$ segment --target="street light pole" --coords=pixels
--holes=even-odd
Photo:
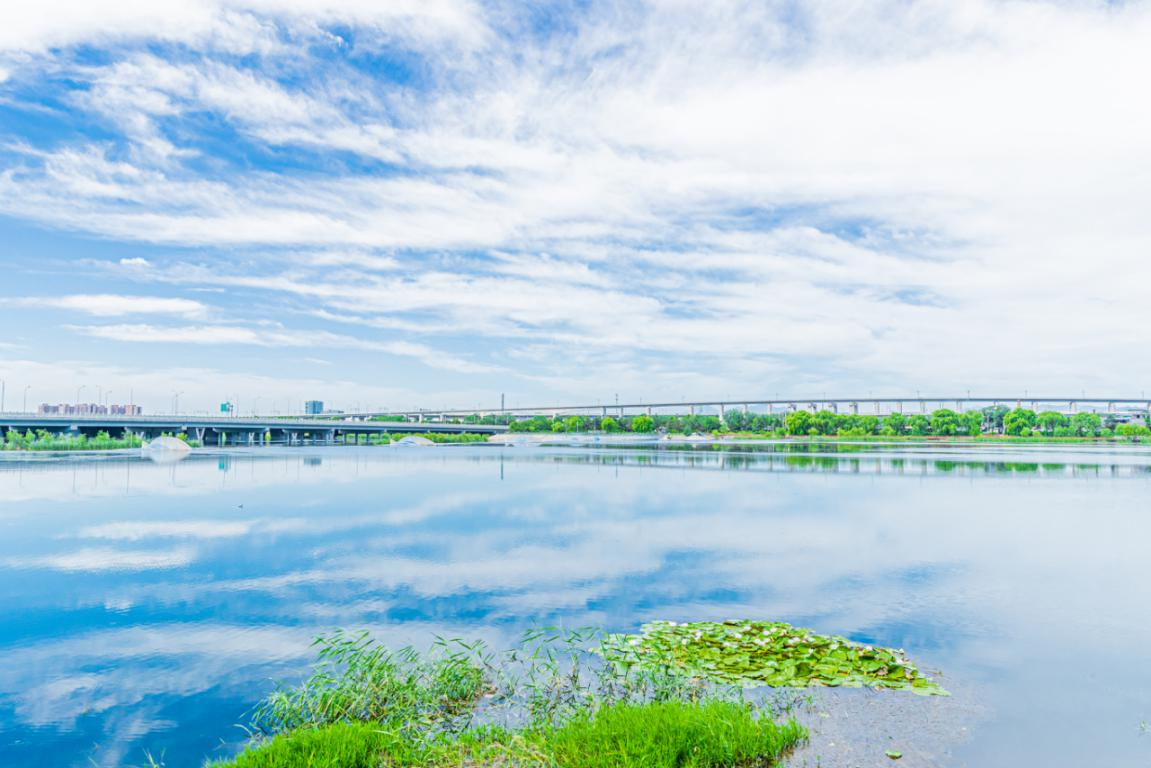
[[[83,390],[86,389],[86,385],[82,385],[78,387],[76,397],[76,415],[79,415],[80,405],[80,398]]]
[[[24,389],[23,398],[23,402],[22,413],[27,413],[27,395],[29,388],[30,390],[31,385],[26,385]]]

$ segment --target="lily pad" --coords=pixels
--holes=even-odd
[[[947,695],[946,691],[919,671],[901,651],[854,642],[842,637],[823,635],[781,622],[739,621],[679,623],[671,621],[658,621],[644,625],[638,635],[616,634],[605,637],[601,651],[606,659],[618,665],[675,672],[716,682],[752,687],[760,686],[787,687],[833,686],[902,689],[925,695]]]

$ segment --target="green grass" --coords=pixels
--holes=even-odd
[[[339,723],[324,728],[303,730],[278,736],[265,744],[245,751],[234,760],[212,764],[218,766],[232,766],[236,768],[286,768],[298,766],[304,768],[380,768],[385,755],[393,755],[401,750],[405,742],[400,736],[375,724],[355,723]]]
[[[470,718],[471,706],[483,692],[486,684],[482,671],[464,650],[441,641],[425,656],[409,648],[392,651],[377,644],[365,633],[354,635],[337,632],[315,640],[319,659],[315,672],[301,685],[275,691],[258,706],[252,720],[252,729],[263,734],[272,734],[342,722],[386,722],[402,728],[431,730],[454,725],[454,720]]]
[[[316,640],[320,658],[312,675],[301,685],[276,691],[255,710],[250,726],[256,740],[237,758],[212,764],[218,768],[446,768],[450,766],[530,768],[699,768],[773,765],[783,753],[806,738],[806,732],[793,718],[777,723],[778,708],[752,706],[737,687],[713,686],[660,670],[622,669],[589,649],[600,633],[539,631],[527,634],[520,645],[501,655],[490,653],[481,643],[437,640],[429,652],[392,651],[376,644],[366,633],[351,635],[341,632]],[[478,703],[483,700],[483,725],[476,725]]]
[[[806,732],[793,719],[781,724],[757,714],[748,705],[724,701],[678,702],[615,704],[555,729],[528,730],[518,733],[499,728],[471,729],[456,738],[412,739],[392,725],[346,722],[279,735],[265,744],[247,750],[234,760],[214,764],[219,768],[380,768],[384,766],[419,766],[423,768],[454,766],[493,766],[524,768],[717,768],[772,765],[790,749],[806,738]]]
[[[129,449],[142,447],[143,439],[137,435],[126,433],[122,437],[116,438],[103,431],[92,437],[82,435],[70,436],[54,434],[41,430],[34,433],[30,431],[22,434],[14,430],[9,430],[0,441],[0,450],[11,451],[73,451]]]
[[[804,739],[806,734],[794,720],[778,724],[767,717],[757,717],[749,706],[735,702],[714,701],[705,703],[675,702],[614,705],[601,710],[591,718],[574,721],[541,739],[540,750],[552,757],[554,765],[573,768],[708,768],[726,766],[762,765],[775,762],[789,749]]]
[[[443,433],[431,432],[418,435],[433,442],[443,444],[478,443],[488,441],[488,436],[484,434],[470,433]]]

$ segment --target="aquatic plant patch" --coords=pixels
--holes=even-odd
[[[764,685],[778,687],[838,686],[901,689],[928,695],[947,695],[943,689],[908,660],[901,649],[895,650],[854,642],[842,637],[823,635],[781,622],[741,621],[677,623],[672,621],[660,621],[644,625],[639,635],[617,634],[605,637],[601,651],[606,659],[624,668],[664,669],[715,682],[751,687]]]

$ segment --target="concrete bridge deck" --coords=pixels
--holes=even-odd
[[[610,415],[619,416],[641,414],[702,414],[720,415],[729,410],[781,413],[803,409],[813,412],[826,409],[834,412],[879,415],[895,412],[910,413],[927,413],[938,408],[948,408],[960,411],[977,409],[996,405],[1058,411],[1069,414],[1083,410],[1103,413],[1126,412],[1151,412],[1151,400],[1141,393],[1139,397],[1088,397],[1084,395],[1038,396],[1027,393],[998,397],[973,397],[969,395],[924,396],[917,393],[913,396],[895,397],[814,397],[758,399],[730,399],[603,403],[574,405],[522,406],[482,410],[429,409],[425,410],[392,411],[388,414],[369,413],[360,415],[394,415],[419,420],[445,423],[450,420],[475,415],[486,416],[497,415],[512,418],[525,418],[534,416],[561,417],[575,415],[604,416]]]
[[[346,418],[341,419],[244,417],[205,417],[174,415],[130,416],[100,415],[69,416],[5,413],[0,415],[0,434],[12,429],[22,432],[44,430],[56,434],[83,434],[91,436],[103,430],[117,437],[128,431],[150,440],[163,434],[184,434],[205,444],[251,445],[267,442],[292,445],[308,443],[335,444],[361,441],[374,435],[387,434],[435,433],[456,434],[462,433],[495,434],[507,431],[507,426],[358,420]]]

